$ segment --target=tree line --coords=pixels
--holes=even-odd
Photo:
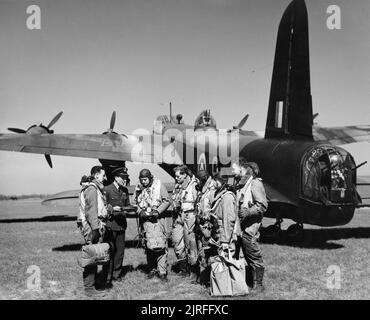
[[[8,195],[0,194],[0,201],[5,200],[20,200],[33,198],[37,198],[42,199],[47,197],[49,195],[45,194],[35,194],[17,195]]]

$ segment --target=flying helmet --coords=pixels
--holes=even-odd
[[[153,176],[150,171],[149,169],[145,169],[145,168],[141,170],[139,174],[139,179],[143,178],[147,178],[152,179],[153,177]]]
[[[248,162],[247,165],[252,169],[253,173],[255,176],[259,176],[260,170],[258,164],[254,162]]]

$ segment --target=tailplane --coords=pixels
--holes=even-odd
[[[310,86],[309,47],[307,10],[304,0],[294,0],[289,5],[285,11],[279,25],[275,54],[267,120],[265,134],[265,138],[293,137],[312,140],[312,127],[313,123],[311,91]]]

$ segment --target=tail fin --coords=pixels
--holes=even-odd
[[[309,54],[308,23],[307,10],[304,0],[294,0],[289,5],[285,11],[280,22],[277,39],[270,95],[268,113],[265,132],[265,138],[278,137],[294,137],[312,140],[312,127],[313,123],[311,91],[310,86]]]

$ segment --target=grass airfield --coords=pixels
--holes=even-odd
[[[83,241],[75,222],[76,208],[57,208],[42,206],[39,200],[0,201],[0,299],[87,299],[83,293],[82,270],[77,264],[76,259]],[[356,211],[353,220],[345,226],[329,228],[322,228],[305,225],[306,239],[300,243],[284,240],[279,243],[271,243],[262,239],[261,246],[266,268],[264,283],[266,288],[265,292],[259,295],[240,297],[231,299],[313,299],[317,300],[334,299],[370,299],[370,209],[361,209]],[[126,235],[126,248],[124,262],[125,277],[123,281],[115,284],[114,288],[108,293],[107,299],[141,299],[145,300],[162,299],[176,300],[189,299],[198,299],[202,300],[213,299],[209,294],[208,290],[185,279],[170,271],[168,284],[156,279],[147,280],[145,270],[146,259],[143,248],[137,248],[135,238],[137,233],[135,219],[129,219]],[[26,287],[35,270],[33,266],[39,267],[41,281],[39,290],[31,290]],[[175,254],[170,246],[168,264],[172,265],[175,261]],[[275,222],[271,219],[264,219],[264,227]],[[287,228],[291,221],[284,221],[283,229]],[[339,271],[334,282],[333,270]]]

